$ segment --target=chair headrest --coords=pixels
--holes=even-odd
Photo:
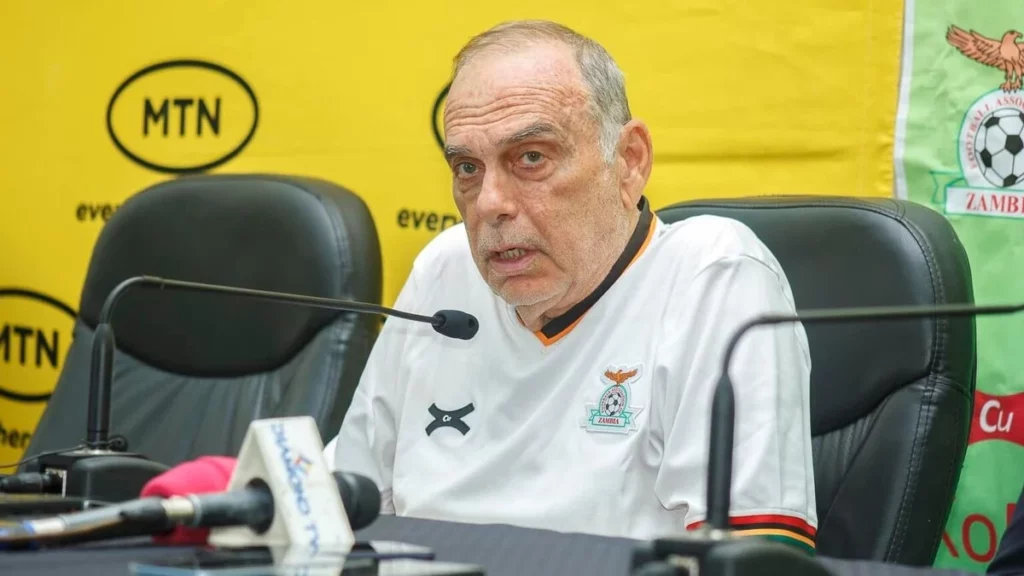
[[[94,248],[80,302],[81,318],[95,327],[105,298],[116,285],[132,276],[145,275],[257,289],[377,302],[381,299],[381,262],[376,227],[364,202],[341,186],[310,178],[250,174],[188,176],[155,185],[129,198],[107,223]],[[120,349],[151,365],[170,372],[195,376],[231,376],[271,370],[288,360],[339,312],[224,295],[189,293],[136,287],[123,294],[111,320]]]
[[[971,275],[966,253],[947,218],[923,206],[901,200],[787,196],[684,202],[657,211],[660,218],[668,223],[704,213],[731,218],[746,224],[775,255],[789,279],[797,310],[865,306],[923,305],[973,302]],[[812,429],[814,435],[840,428],[866,415],[886,397],[905,384],[931,374],[951,376],[952,385],[967,386],[958,376],[973,372],[973,342],[952,342],[948,338],[973,338],[973,329],[947,331],[945,323],[972,323],[971,319],[924,320],[805,325],[812,356],[811,385]]]

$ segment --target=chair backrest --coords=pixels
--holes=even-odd
[[[381,324],[377,317],[215,294],[192,293],[141,287],[123,293],[111,320],[117,342],[112,393],[111,433],[126,437],[130,450],[171,466],[203,454],[235,455],[252,419],[310,414],[326,439],[337,433]],[[257,174],[189,176],[157,184],[131,197],[106,224],[94,247],[82,293],[73,342],[53,393],[25,455],[75,446],[84,441],[93,333],[105,298],[116,285],[131,276],[142,275],[380,303],[382,288],[381,256],[375,224],[364,202],[350,191],[331,183],[311,178]]]
[[[975,383],[976,349],[973,318],[806,325],[811,354],[811,414],[818,521],[817,550],[820,555],[918,565],[932,564],[951,507],[967,443]],[[924,206],[900,200],[784,196],[679,203],[658,211],[666,223],[708,213],[734,219],[749,226],[775,255],[788,277],[798,310],[860,306],[925,305],[973,302],[971,272],[966,252],[946,218]]]

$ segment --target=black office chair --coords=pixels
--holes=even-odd
[[[300,415],[313,416],[325,443],[337,433],[380,326],[380,318],[237,297],[137,287],[124,293],[111,320],[117,340],[112,395],[111,433],[126,437],[129,450],[170,466],[206,454],[236,455],[252,419]],[[26,456],[79,445],[84,439],[93,334],[104,299],[115,286],[131,276],[142,275],[380,303],[382,287],[381,255],[375,225],[366,205],[353,193],[335,184],[310,178],[249,174],[187,176],[152,186],[129,199],[106,224],[94,248],[83,289],[73,341],[54,392],[26,451]]]
[[[966,449],[975,386],[976,350],[974,322],[971,318],[805,325],[811,352],[811,416],[818,520],[817,551],[824,556],[929,566],[934,559],[952,503]],[[732,218],[748,225],[777,257],[789,280],[798,309],[899,305],[926,305],[973,302],[971,272],[966,252],[946,218],[921,205],[899,200],[814,197],[763,197],[718,201],[683,202],[657,211],[666,223],[706,214]]]

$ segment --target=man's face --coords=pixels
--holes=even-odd
[[[576,296],[581,286],[592,283],[607,255],[608,238],[621,233],[623,201],[612,166],[603,161],[596,122],[589,112],[586,88],[570,48],[555,44],[539,44],[510,53],[493,50],[478,54],[463,67],[449,90],[444,120],[448,161],[452,170],[454,199],[465,223],[475,263],[491,289],[509,303],[518,306],[546,304],[545,308],[556,308]]]

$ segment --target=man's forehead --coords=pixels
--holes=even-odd
[[[485,98],[494,93],[522,86],[545,85],[566,88],[579,88],[581,77],[578,65],[570,48],[562,44],[547,42],[533,42],[511,49],[496,47],[486,48],[471,57],[464,63],[450,89],[449,97],[459,99]]]
[[[445,132],[451,148],[463,151],[468,147],[495,145],[500,147],[532,137],[548,135],[565,137],[586,107],[587,95],[572,53],[564,46],[539,45],[533,48],[510,52],[491,51],[476,55],[460,70],[448,93],[444,115]]]
[[[569,106],[583,102],[586,98],[586,91],[579,68],[570,49],[564,45],[548,43],[536,43],[508,51],[490,48],[472,56],[463,66],[454,80],[447,95],[445,117],[464,109],[476,109],[499,105],[502,100],[516,99],[561,100],[559,106]]]

